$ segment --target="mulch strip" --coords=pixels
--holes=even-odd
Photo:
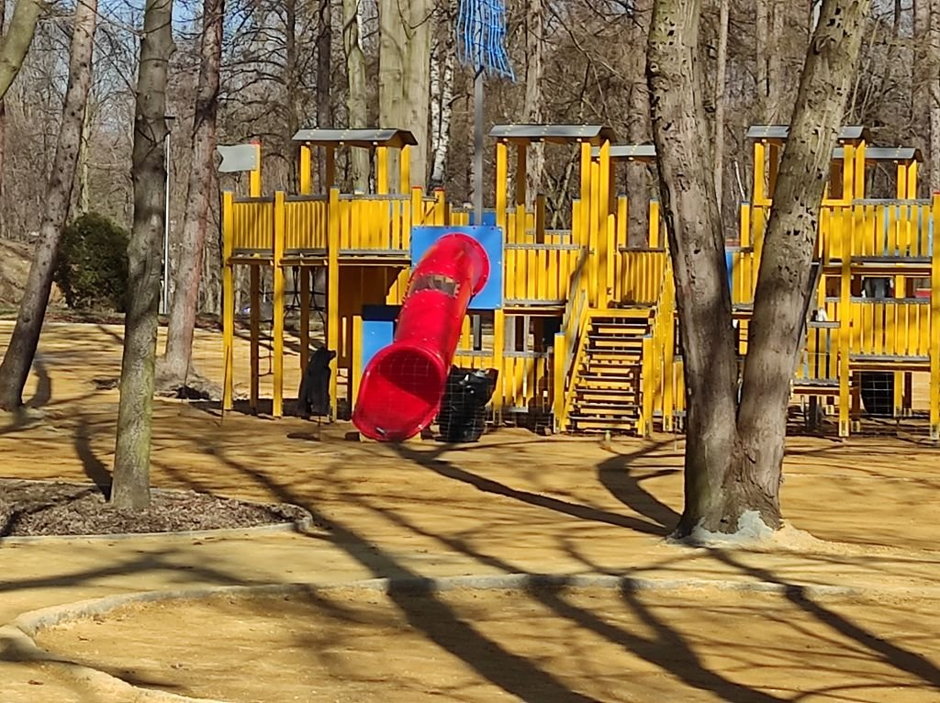
[[[246,528],[297,522],[310,518],[309,513],[298,506],[287,504],[258,504],[189,491],[152,490],[151,506],[142,510],[121,510],[111,505],[102,489],[94,485],[51,481],[32,481],[0,479],[0,537],[91,535],[109,535],[127,533],[164,533]]]

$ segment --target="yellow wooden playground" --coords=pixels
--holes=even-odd
[[[615,191],[617,169],[627,161],[656,162],[652,145],[616,146],[611,131],[601,126],[495,126],[495,192],[492,222],[502,230],[502,303],[496,310],[472,311],[464,320],[455,366],[497,369],[499,379],[488,411],[493,422],[526,422],[572,433],[678,431],[682,426],[686,402],[673,280],[658,201],[632,203]],[[391,326],[410,274],[412,228],[424,225],[461,226],[471,222],[471,213],[450,203],[444,191],[425,192],[412,184],[408,152],[416,143],[410,132],[396,129],[356,130],[299,130],[297,193],[262,194],[260,169],[251,174],[248,196],[223,192],[224,409],[234,407],[236,377],[248,376],[247,405],[258,410],[262,352],[271,354],[274,417],[285,412],[284,361],[288,307],[296,311],[301,365],[306,366],[318,309],[324,319],[322,344],[335,352],[330,383],[331,418],[344,417],[355,401],[377,325]],[[807,318],[804,347],[792,381],[794,404],[815,418],[830,417],[845,437],[866,417],[926,420],[931,440],[940,440],[940,249],[932,241],[940,213],[940,193],[927,200],[916,198],[919,155],[914,149],[869,146],[864,128],[846,127],[832,156],[831,177],[822,206],[816,256],[816,299]],[[740,203],[739,228],[728,239],[729,280],[740,354],[744,355],[763,238],[787,127],[761,125],[747,131],[754,150],[749,201]],[[537,142],[576,151],[578,194],[568,213],[547,212],[546,197],[525,192],[528,147]],[[334,186],[339,149],[366,149],[374,166],[370,192],[345,193]],[[235,368],[233,350],[236,325],[247,330],[251,349],[249,369]],[[630,207],[645,212],[644,247],[629,246]],[[323,167],[322,192],[312,192],[314,164]]]

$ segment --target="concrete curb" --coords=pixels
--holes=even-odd
[[[60,663],[75,669],[90,684],[136,692],[139,703],[226,703],[209,699],[191,698],[133,686],[115,676],[65,659],[40,648],[33,639],[41,630],[69,621],[101,615],[128,604],[200,599],[221,596],[279,596],[353,589],[383,593],[421,595],[460,590],[517,590],[523,592],[543,589],[556,590],[595,588],[631,591],[674,591],[680,589],[710,588],[730,592],[746,592],[784,595],[801,599],[871,596],[879,595],[925,599],[940,599],[940,589],[879,589],[844,586],[802,585],[755,581],[714,580],[697,578],[679,579],[657,579],[601,574],[542,574],[521,573],[513,574],[433,578],[407,577],[380,578],[323,584],[302,582],[245,586],[210,586],[160,591],[135,592],[80,601],[26,612],[0,629],[0,658]]]
[[[182,531],[136,533],[122,533],[79,535],[45,535],[0,537],[0,546],[10,545],[61,542],[65,541],[119,541],[131,539],[146,539],[163,538],[184,539],[223,538],[243,536],[250,537],[267,534],[289,532],[306,534],[315,531],[326,533],[326,529],[318,527],[312,516],[300,520],[249,527]]]

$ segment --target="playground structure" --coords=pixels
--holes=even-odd
[[[459,231],[484,245],[491,270],[485,291],[470,300],[468,314],[445,315],[458,343],[452,362],[460,367],[497,369],[498,381],[488,412],[497,423],[522,416],[564,432],[628,432],[643,435],[682,428],[686,402],[673,281],[658,202],[632,203],[615,193],[615,170],[627,161],[655,162],[653,146],[614,146],[612,132],[601,126],[495,126],[495,207],[477,224],[469,213],[450,205],[441,189],[429,194],[411,184],[408,151],[415,139],[404,130],[301,130],[294,138],[299,144],[299,193],[262,196],[259,173],[252,174],[249,198],[223,193],[224,408],[234,406],[235,267],[248,267],[250,356],[248,406],[259,408],[261,280],[271,279],[272,413],[279,417],[284,411],[285,284],[291,271],[299,292],[300,364],[307,364],[314,279],[325,281],[325,345],[337,353],[331,378],[331,417],[355,406],[366,384],[364,371],[391,342],[414,264],[444,235]],[[899,418],[926,411],[931,439],[940,439],[940,252],[933,244],[934,223],[940,218],[940,195],[925,201],[916,197],[919,154],[913,149],[871,147],[861,127],[844,127],[832,156],[831,178],[821,208],[814,281],[815,298],[806,324],[804,348],[794,373],[793,395],[813,410],[835,416],[840,436],[848,436],[865,407],[881,404],[876,413]],[[744,357],[760,254],[787,127],[752,127],[747,135],[754,145],[751,199],[740,206],[739,229],[728,243],[729,280],[740,353]],[[577,149],[579,196],[562,218],[566,228],[549,230],[545,196],[526,193],[527,147],[537,142]],[[374,164],[373,191],[346,195],[334,186],[336,149],[369,149]],[[646,209],[645,246],[629,246],[629,208]],[[913,408],[912,374],[929,378],[928,408]],[[323,151],[325,192],[312,193],[311,176],[315,148]],[[892,181],[892,198],[869,198],[870,184],[884,189]]]

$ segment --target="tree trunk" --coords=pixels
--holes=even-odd
[[[164,223],[165,171],[165,151],[168,128],[165,118],[168,62],[173,48],[172,29],[172,0],[146,0],[138,73],[132,172],[134,192],[134,215],[132,232],[128,250],[129,296],[126,318],[111,502],[119,508],[142,509],[150,503],[149,471],[158,307],[159,303],[161,247]]]
[[[527,0],[526,25],[526,54],[525,93],[523,111],[525,122],[531,124],[541,124],[543,120],[543,112],[541,88],[543,77],[544,18],[542,0]],[[544,143],[538,142],[529,147],[527,170],[527,207],[532,208],[541,186],[542,173],[544,168]]]
[[[411,178],[422,186],[427,182],[430,48],[430,16],[433,9],[431,0],[413,0],[407,3],[396,0],[379,0],[380,44],[379,75],[379,119],[381,126],[412,130],[418,145],[411,148]],[[393,174],[398,164],[397,155],[392,154],[389,160]],[[389,179],[393,190],[397,189],[397,182]]]
[[[47,185],[43,218],[40,227],[40,237],[27,279],[12,337],[0,368],[0,409],[15,410],[22,406],[22,396],[38,343],[51,288],[60,236],[68,215],[82,133],[84,113],[91,82],[91,65],[97,14],[97,0],[87,0],[76,5],[69,63],[69,80],[64,103],[54,162]]]
[[[769,120],[768,108],[769,84],[769,9],[768,4],[772,0],[756,0],[755,4],[756,16],[755,24],[756,42],[756,72],[757,94],[757,109],[759,121],[765,123]]]
[[[929,40],[928,59],[927,92],[929,96],[929,183],[930,193],[940,191],[940,0],[930,0]]]
[[[928,181],[934,168],[934,163],[940,156],[933,148],[930,119],[931,111],[931,88],[934,78],[932,69],[935,64],[931,51],[930,32],[933,0],[914,0],[914,33],[911,102],[912,100],[912,132],[915,136],[914,145],[921,149],[926,160]]]
[[[784,453],[786,420],[791,382],[796,364],[808,295],[820,205],[830,172],[830,156],[842,124],[855,74],[870,0],[825,0],[805,63],[790,131],[781,162],[774,199],[763,246],[749,336],[738,422],[746,473],[758,484],[764,505],[757,506],[766,524],[775,528],[779,519],[779,487]]]
[[[719,0],[719,17],[716,78],[715,87],[715,123],[714,146],[714,179],[716,194],[716,200],[720,213],[724,208],[723,199],[725,121],[726,99],[725,93],[727,80],[728,37],[730,5],[730,0]]]
[[[702,102],[704,84],[698,46],[701,0],[655,0],[647,55],[653,134],[657,150],[660,190],[676,284],[688,399],[685,464],[685,510],[677,532],[682,537],[702,523],[709,530],[733,531],[738,525],[723,526],[720,521],[734,497],[724,488],[736,442],[735,430],[737,365],[731,316],[731,301],[726,272],[724,238],[717,206],[710,162],[708,124]]]
[[[685,509],[676,532],[680,538],[701,531],[731,533],[752,526],[775,529],[780,527],[779,487],[784,449],[787,402],[802,328],[819,208],[829,169],[829,156],[840,128],[859,53],[862,25],[871,0],[825,0],[806,60],[789,137],[781,166],[761,261],[737,422],[735,391],[737,375],[723,241],[708,164],[706,125],[700,100],[702,81],[697,62],[700,0],[657,0],[649,45],[649,66],[654,134],[659,154],[659,172],[676,283],[689,400],[685,465]]]
[[[20,70],[33,38],[37,22],[42,10],[42,3],[38,0],[18,0],[14,8],[9,27],[0,42],[0,101],[3,98]]]
[[[648,143],[651,138],[649,91],[646,76],[646,41],[648,36],[652,12],[652,0],[636,0],[635,5],[635,24],[631,29],[632,43],[631,56],[628,64],[630,73],[629,119],[627,125],[627,138],[630,144]],[[628,245],[640,247],[648,245],[648,203],[653,194],[649,165],[641,162],[627,161],[624,168],[625,188],[629,201]]]
[[[365,58],[361,43],[361,27],[362,19],[361,0],[343,0],[344,23],[343,36],[348,82],[347,110],[348,114],[348,126],[352,128],[361,128],[368,126],[368,104],[366,90]],[[353,187],[357,190],[364,192],[368,190],[370,169],[368,153],[363,149],[352,149],[351,154]]]
[[[0,238],[8,236],[6,229],[5,184],[5,178],[4,174],[5,168],[6,146],[6,106],[5,99],[0,98]],[[4,32],[6,20],[6,2],[0,2],[0,36]]]
[[[455,63],[455,54],[453,41],[441,41],[432,55],[430,70],[430,93],[431,151],[432,155],[429,182],[430,188],[443,187],[446,176],[446,164],[449,151],[453,96],[453,86]]]
[[[200,49],[200,68],[195,105],[191,145],[192,161],[189,179],[180,257],[176,270],[175,292],[169,314],[166,349],[161,372],[160,384],[165,388],[177,388],[185,386],[190,373],[193,337],[210,207],[216,146],[216,119],[220,79],[224,9],[224,0],[204,0],[202,33]]]
[[[316,98],[316,123],[318,128],[333,128],[333,121],[331,99],[332,63],[332,0],[319,0],[318,15],[318,32],[316,45],[317,57]],[[318,179],[321,185],[325,184],[326,170],[325,160],[319,158],[317,165]]]

